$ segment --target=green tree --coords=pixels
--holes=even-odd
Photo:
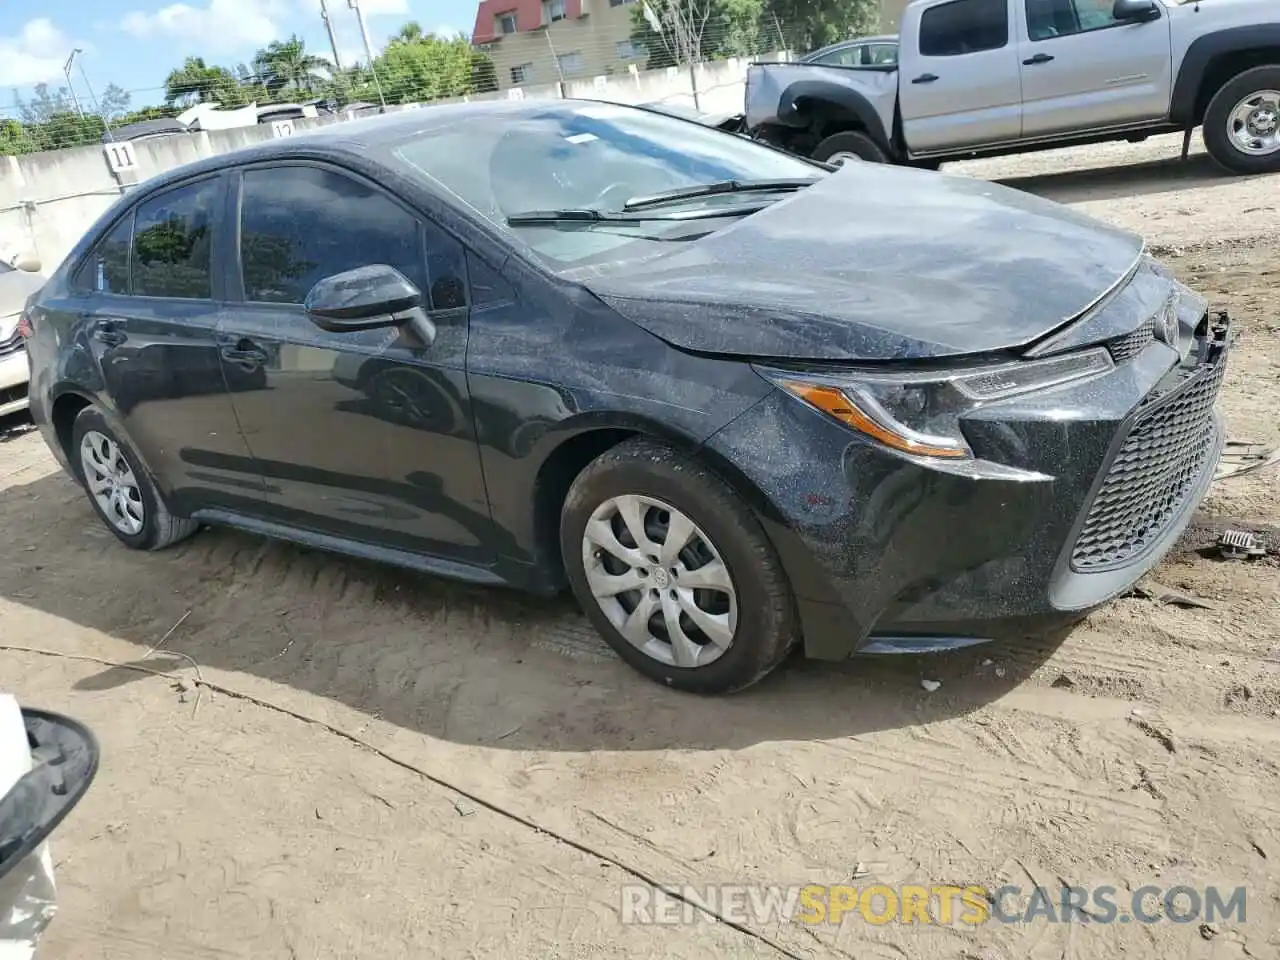
[[[110,83],[103,91],[99,99],[99,113],[105,119],[112,122],[116,122],[118,118],[128,114],[131,102],[131,95],[114,83]]]
[[[31,138],[30,133],[20,121],[7,119],[0,121],[0,156],[11,156],[34,152],[39,149]]]
[[[307,53],[304,42],[294,34],[288,41],[275,41],[257,52],[251,64],[255,80],[265,88],[272,98],[278,98],[287,91],[300,91],[309,95],[333,69],[333,65],[324,58]]]
[[[760,51],[768,42],[762,29],[763,0],[650,0],[633,6],[631,41],[648,52],[647,69],[657,69],[684,63],[751,55]],[[646,13],[646,8],[658,22],[659,30],[655,30]]]
[[[151,120],[173,118],[180,112],[175,106],[147,106],[124,113],[117,117],[112,118],[112,126],[125,126],[131,124]]]
[[[374,66],[388,102],[401,103],[423,101],[467,95],[473,92],[474,52],[464,38],[443,39],[433,34],[409,33],[417,39],[406,39],[403,27],[401,33],[375,60]],[[411,22],[405,28],[417,28]]]
[[[6,121],[0,124],[0,154],[9,155],[39,151],[61,149],[99,142],[105,129],[102,117],[92,113],[82,113],[66,88],[51,89],[47,84],[38,84],[33,90],[33,97],[18,103],[21,121]]]
[[[404,43],[417,43],[423,41],[427,36],[417,21],[410,21],[401,26],[399,31],[389,39],[388,46]]]
[[[171,71],[165,79],[165,102],[170,105],[178,104],[189,106],[199,103],[217,103],[229,108],[242,106],[249,102],[238,78],[230,71],[223,67],[207,65],[201,57],[187,57],[182,66]]]
[[[775,17],[782,26],[792,46],[799,51],[810,51],[829,44],[875,32],[879,27],[879,0],[765,0],[765,14],[767,18]]]

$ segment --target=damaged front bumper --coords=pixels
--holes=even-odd
[[[1148,342],[1101,378],[1046,394],[994,405],[965,425],[975,455],[1043,476],[1042,482],[963,477],[907,462],[780,395],[770,397],[711,439],[709,447],[736,463],[760,462],[747,451],[766,435],[783,449],[750,479],[769,499],[760,517],[789,573],[803,622],[807,655],[834,660],[856,652],[920,652],[1046,633],[1068,624],[1129,588],[1160,561],[1184,530],[1212,482],[1224,439],[1215,408],[1234,336],[1229,316],[1205,314],[1185,355],[1157,339]]]

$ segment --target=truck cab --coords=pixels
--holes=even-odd
[[[916,0],[903,11],[896,66],[842,66],[831,63],[754,65],[748,78],[747,129],[820,160],[862,159],[933,165],[947,159],[1017,152],[1105,140],[1132,139],[1204,125],[1208,151],[1229,170],[1241,173],[1280,171],[1280,4],[1274,0]]]

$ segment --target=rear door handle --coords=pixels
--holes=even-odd
[[[268,353],[253,341],[247,338],[240,338],[232,344],[225,344],[220,347],[220,354],[223,359],[249,369],[265,364],[269,358]]]
[[[1037,65],[1047,63],[1055,60],[1054,56],[1044,53],[1040,53],[1021,62],[1025,65]]]
[[[939,77],[930,73],[926,73],[910,81],[914,84],[923,84],[932,83],[938,80]]]
[[[99,321],[92,326],[92,335],[96,340],[109,346],[120,346],[127,340],[127,335],[117,327],[115,323],[110,321]]]

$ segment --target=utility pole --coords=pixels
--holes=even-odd
[[[331,46],[335,70],[339,71],[343,69],[336,41],[336,37],[331,20],[328,12],[326,0],[320,0],[320,14],[326,30]]]
[[[81,57],[78,63],[81,75],[83,79],[91,101],[100,118],[102,119],[107,137],[112,142],[114,142],[114,137],[107,117],[99,103],[91,85]]]
[[[81,120],[86,120],[80,103],[70,76],[72,66],[75,59],[76,55],[82,53],[81,48],[74,48],[64,65],[64,76],[77,113]]]
[[[359,5],[359,0],[348,0],[348,6],[355,12],[368,62],[370,71],[373,76],[381,106],[385,109],[386,105],[385,100],[374,62],[374,58],[365,20],[363,13]]]

